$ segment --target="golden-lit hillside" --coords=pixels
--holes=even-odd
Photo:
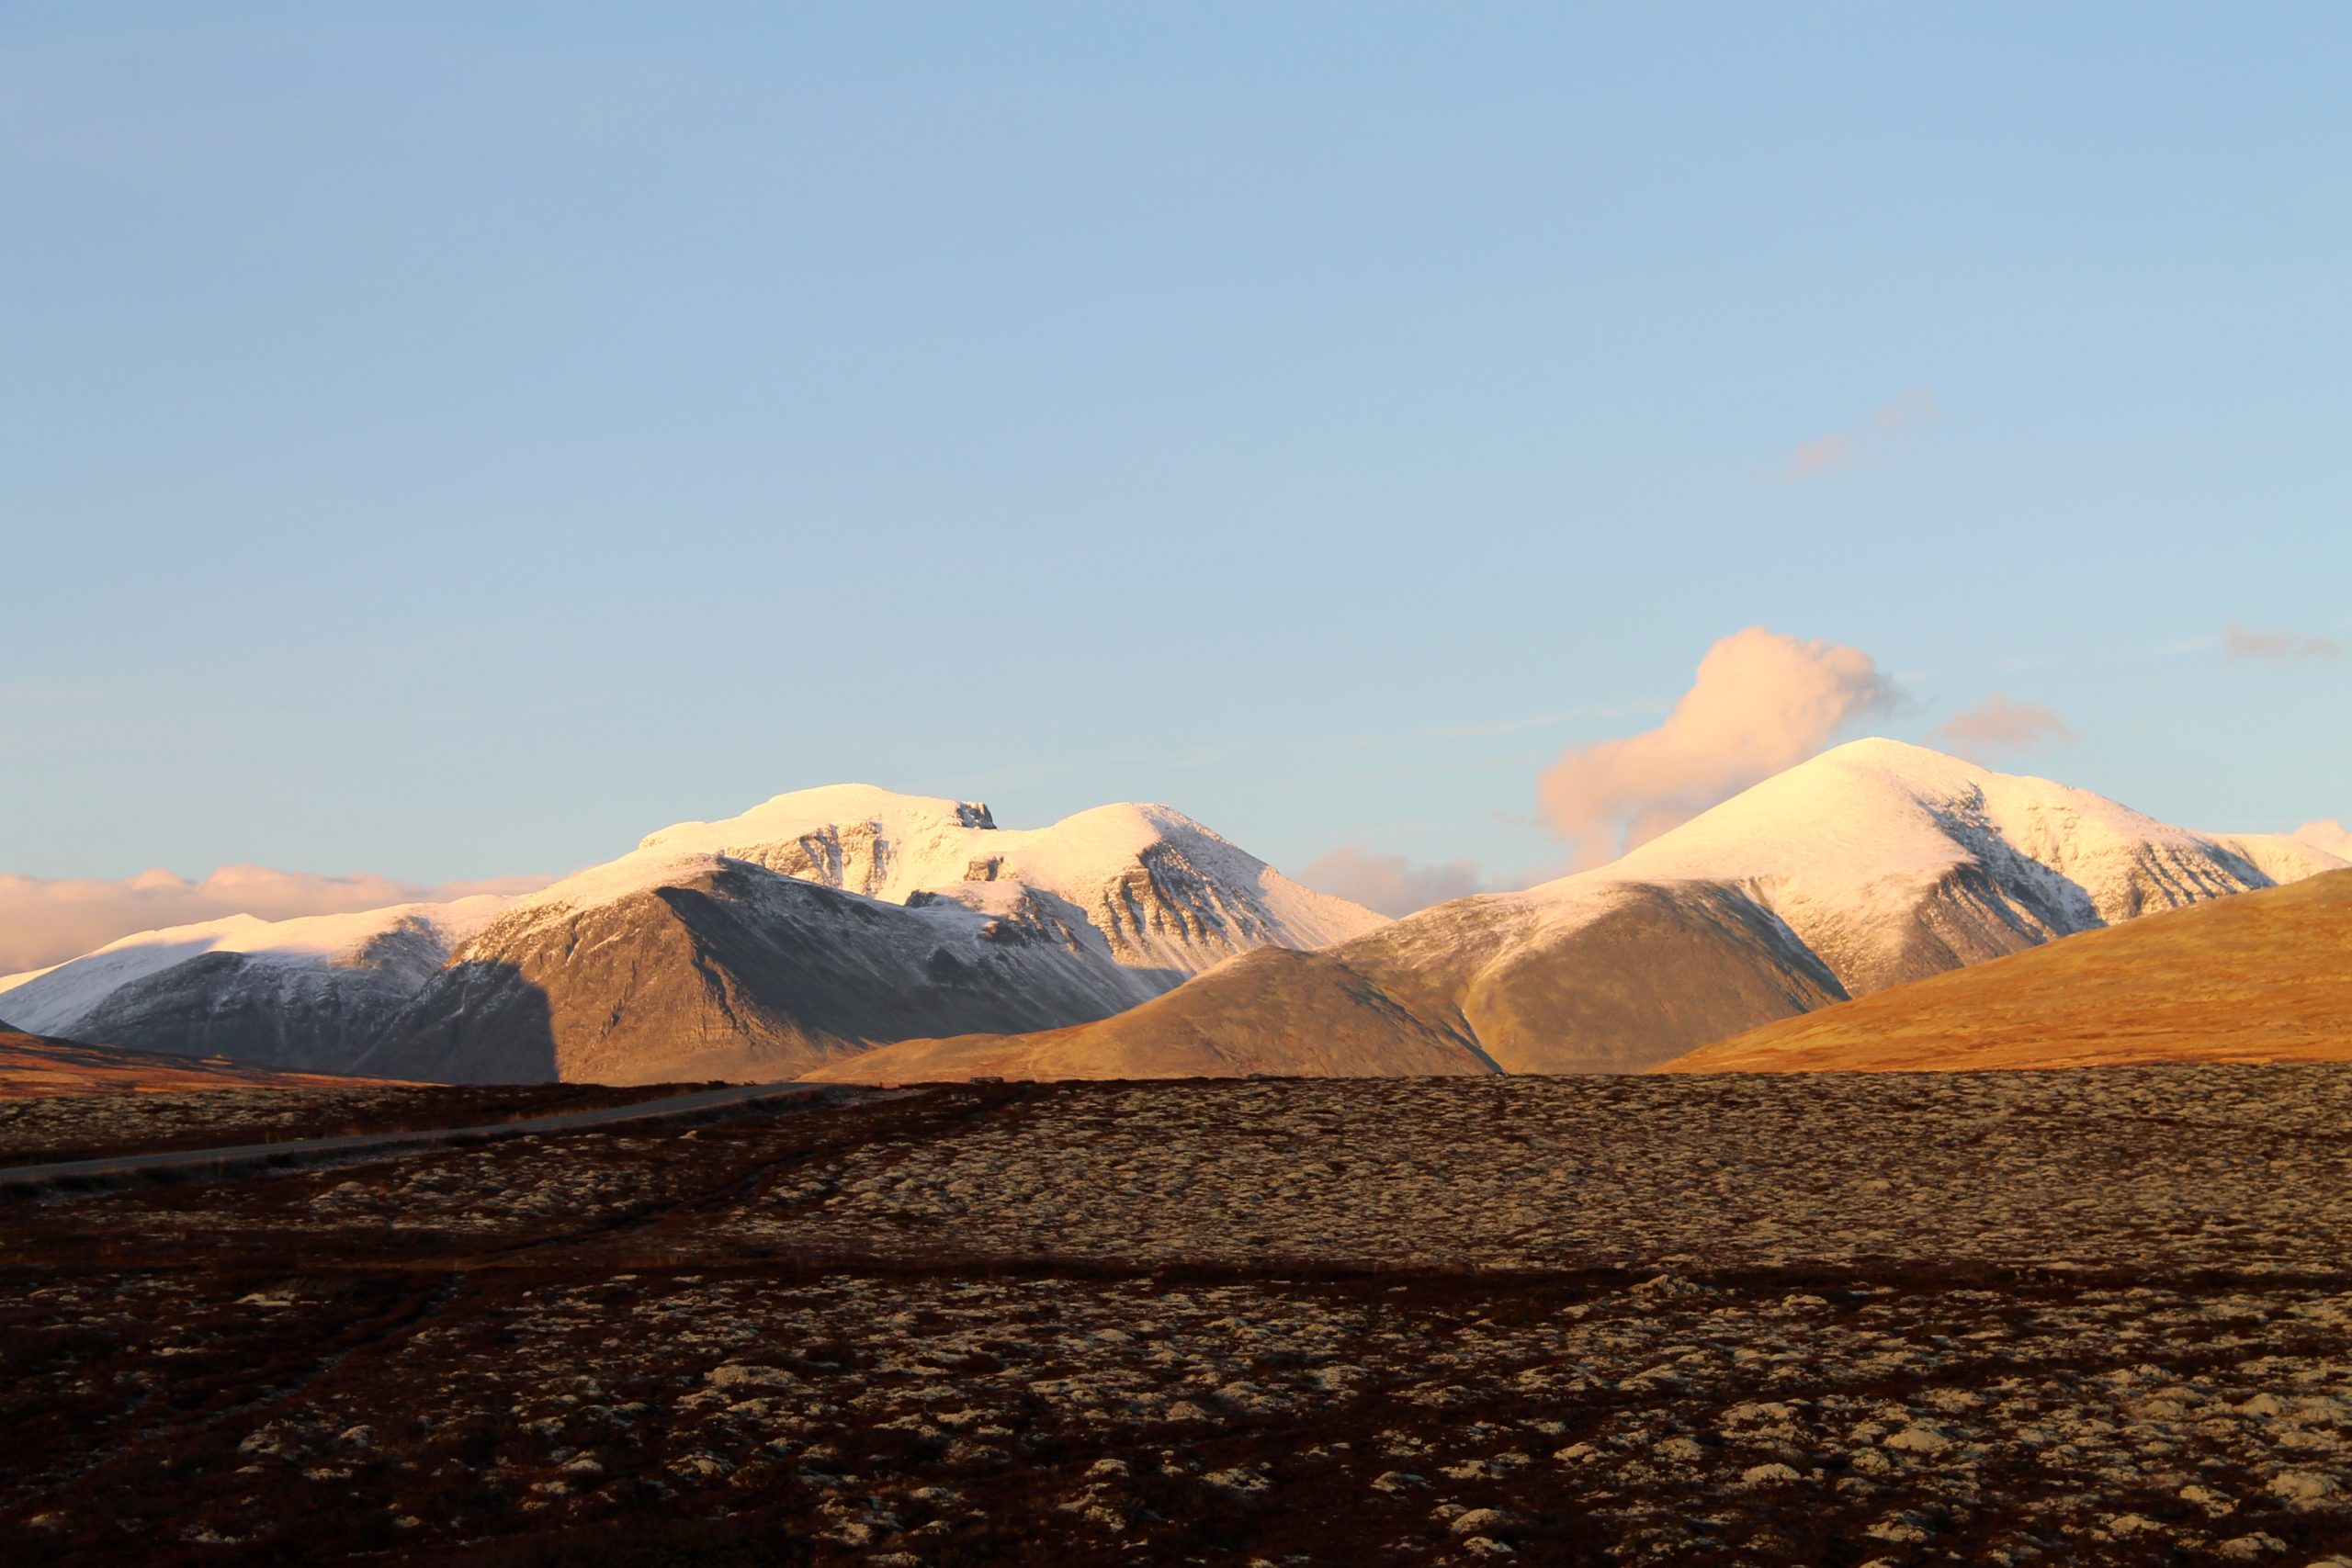
[[[2352,872],[2335,872],[2290,885],[2134,920],[1792,1018],[1715,1043],[1652,1070],[1661,1072],[1968,1070],[2192,1061],[2266,1062],[2352,1059]]]
[[[218,1058],[198,1058],[85,1043],[0,1030],[0,1100],[70,1096],[181,1092],[204,1089],[352,1088],[379,1081],[334,1075],[285,1072]]]

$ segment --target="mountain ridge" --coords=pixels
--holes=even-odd
[[[2006,774],[1902,742],[1871,739],[1832,749],[1728,800],[1607,865],[1514,893],[1476,895],[1442,904],[1322,951],[1361,985],[1321,991],[1319,1024],[1379,1060],[1407,1018],[1420,1049],[1442,1052],[1450,1039],[1512,1072],[1637,1071],[1747,1029],[2160,908],[2230,896],[2345,863],[2287,837],[2219,838],[2165,824],[2104,797],[2032,776]],[[1283,1011],[1263,968],[1212,971],[1174,992],[1140,1022],[1120,1016],[1086,1028],[1084,1043],[1105,1070],[1159,1063],[1254,1058],[1250,1031]],[[1080,1042],[1066,1036],[1033,1050],[1011,1041],[905,1042],[817,1072],[854,1082],[863,1074],[910,1082],[967,1059],[1068,1072]]]
[[[780,795],[733,818],[675,823],[642,837],[636,849],[532,893],[275,922],[242,916],[132,935],[1,990],[29,1028],[104,1037],[130,1047],[237,1055],[269,1065],[459,1079],[597,1074],[620,1082],[728,1072],[775,1077],[910,1032],[1045,1028],[1098,1018],[1151,998],[1224,958],[1272,943],[1311,945],[1377,927],[1383,916],[1303,886],[1172,807],[1129,804],[1098,807],[1037,829],[1001,829],[985,806],[847,784]]]
[[[1097,807],[1039,829],[1001,829],[986,805],[848,784],[780,794],[730,818],[673,822],[618,856],[534,892],[273,923],[243,917],[142,933],[0,988],[0,1002],[21,1028],[267,1065],[419,1078],[920,1077],[938,1072],[1142,1077],[1250,1073],[1635,1072],[1758,1026],[2159,910],[2232,896],[2346,863],[2288,836],[2196,834],[2085,791],[1881,739],[1838,747],[1755,786],[1604,866],[1523,890],[1459,898],[1396,921],[1297,884],[1172,807],[1130,803]]]

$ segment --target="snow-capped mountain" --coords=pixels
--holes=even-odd
[[[1713,882],[1735,887],[1781,918],[1855,996],[2151,912],[2304,877],[2345,863],[2283,835],[2220,839],[2165,824],[2105,797],[2039,778],[2001,773],[1925,749],[1881,739],[1843,745],[1765,782],[1623,857],[1600,873],[1615,881]]]
[[[868,785],[848,784],[781,795],[735,818],[679,824],[648,836],[636,853],[529,897],[523,908],[576,907],[662,874],[681,857],[722,857],[891,903],[912,906],[944,898],[996,918],[1039,919],[1042,900],[1073,906],[1122,966],[1194,973],[1229,956],[1268,944],[1312,948],[1356,935],[1385,922],[1361,907],[1298,885],[1190,818],[1165,806],[1121,804],[1093,808],[1041,829],[1001,829],[986,805],[896,794]]]
[[[0,1005],[19,1028],[141,1047],[391,1077],[469,1079],[822,1076],[895,1080],[991,1071],[1060,1076],[1637,1070],[1765,1022],[2152,911],[2301,878],[2346,863],[2285,835],[2220,839],[2169,826],[2097,795],[1887,740],[1845,745],[1770,780],[1604,868],[1521,892],[1459,899],[1396,922],[1298,886],[1197,823],[1160,806],[1109,806],[1034,831],[997,829],[986,807],[848,785],[785,795],[727,821],[684,823],[648,836],[634,852],[531,895],[276,922],[241,918],[134,936],[51,970],[0,981]]]
[[[458,945],[485,928],[511,900],[484,894],[447,903],[405,904],[371,911],[267,921],[245,915],[134,934],[63,964],[0,981],[11,1015],[27,1032],[93,1039],[127,1047],[201,1055],[220,1055],[264,1065],[343,1071],[389,1024]]]
[[[1436,907],[1317,953],[1310,966],[1267,954],[1213,970],[1148,1009],[1046,1038],[909,1042],[822,1070],[831,1078],[901,1081],[981,1072],[1080,1077],[1257,1071],[1635,1071],[1744,1030],[1828,1003],[2147,913],[2292,880],[2346,863],[2288,837],[2216,838],[2166,825],[2098,795],[2035,778],[2002,774],[1921,748],[1874,739],[1839,747],[1767,781],[1605,867],[1516,893],[1476,896]]]
[[[0,981],[11,1015],[28,1029],[151,1049],[226,1055],[275,1065],[447,1078],[777,1076],[907,1034],[1047,1028],[1100,1018],[1162,993],[1218,960],[1269,944],[1307,947],[1364,932],[1383,917],[1299,886],[1182,814],[1161,806],[1106,806],[1035,831],[996,829],[987,807],[847,785],[784,795],[728,821],[683,823],[648,836],[637,850],[522,898],[489,897],[275,922],[242,917],[130,936],[57,968]]]
[[[986,806],[848,785],[781,795],[734,819],[681,824],[649,836],[636,852],[518,900],[427,985],[364,1064],[372,1072],[452,1078],[550,1077],[620,1081],[693,1077],[786,1077],[884,1041],[950,1032],[1031,1031],[1097,1020],[1155,997],[1219,960],[1267,945],[1314,946],[1373,930],[1383,917],[1295,884],[1198,823],[1163,806],[1099,807],[1035,831],[997,829]]]

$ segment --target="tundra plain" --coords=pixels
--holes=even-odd
[[[2352,1067],[2310,1065],[1954,1074],[963,1085],[743,1112],[693,1128],[627,1128],[236,1179],[12,1197],[0,1269],[0,1531],[11,1562],[960,1562],[2290,1563],[2352,1552]],[[84,1122],[44,1135],[26,1119],[91,1114],[65,1100],[12,1107],[18,1147],[91,1142]]]

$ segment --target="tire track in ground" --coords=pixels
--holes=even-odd
[[[799,1099],[828,1105],[860,1097],[861,1091],[794,1084],[767,1084],[700,1091],[640,1103],[472,1126],[357,1134],[96,1158],[0,1168],[0,1195],[24,1197],[101,1191],[144,1179],[240,1176],[265,1170],[356,1163],[502,1142],[673,1120],[685,1120],[772,1099]]]

